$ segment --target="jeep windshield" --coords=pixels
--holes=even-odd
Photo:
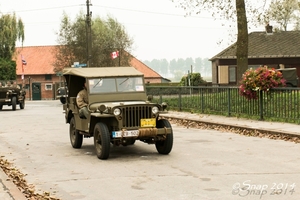
[[[112,78],[92,78],[88,79],[88,84],[89,92],[90,94],[105,93],[109,93],[128,92],[144,92],[144,88],[143,79],[142,77],[119,77],[115,78],[111,77]]]

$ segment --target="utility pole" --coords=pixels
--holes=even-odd
[[[86,3],[87,8],[86,21],[86,35],[87,43],[86,41],[87,47],[87,67],[90,67],[90,60],[92,56],[91,53],[92,46],[91,33],[91,19],[92,13],[89,8],[89,6],[93,6],[91,5],[89,0],[87,0]]]

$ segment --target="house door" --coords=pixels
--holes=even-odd
[[[41,83],[32,83],[32,100],[41,100]]]

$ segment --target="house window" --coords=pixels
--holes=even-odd
[[[52,90],[52,84],[48,83],[46,83],[45,86],[45,90]]]
[[[229,83],[235,83],[236,81],[236,66],[230,66],[228,70],[229,70]]]
[[[52,75],[50,74],[46,74],[45,76],[45,80],[52,80]]]
[[[228,71],[228,66],[218,66],[218,73],[219,71],[218,78],[218,83],[221,84],[228,84],[228,78],[229,80],[228,75],[229,69]]]

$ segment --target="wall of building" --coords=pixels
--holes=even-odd
[[[61,80],[60,81],[61,78],[60,77],[53,74],[51,75],[25,75],[24,80],[24,82],[21,78],[21,76],[18,76],[17,79],[17,83],[20,85],[25,85],[26,95],[26,99],[31,100],[32,98],[32,84],[35,83],[40,83],[41,87],[40,89],[41,93],[41,100],[51,100],[55,99],[55,95],[56,87],[55,85],[59,84]]]

